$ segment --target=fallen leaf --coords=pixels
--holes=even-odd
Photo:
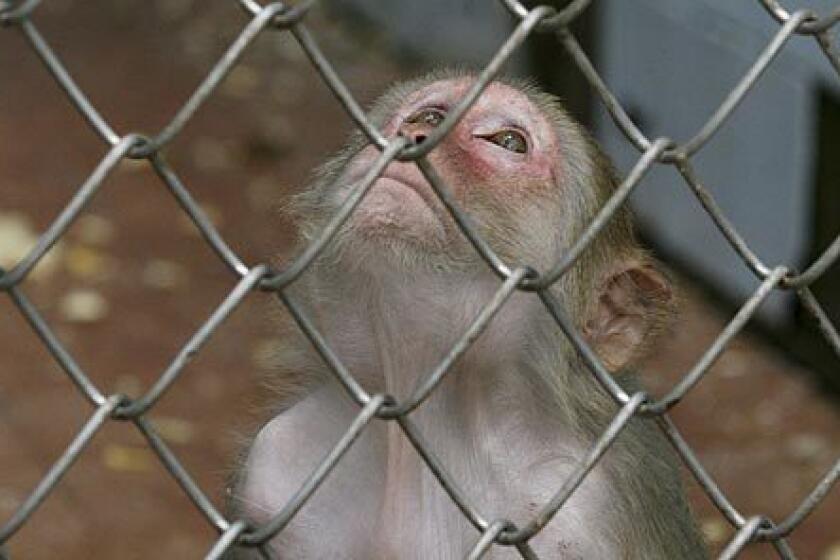
[[[17,212],[0,212],[0,267],[9,270],[18,264],[31,250],[36,245],[39,235],[33,227],[29,218],[24,214]],[[37,281],[43,281],[54,274],[62,249],[59,241],[53,248],[42,257],[30,273],[30,277]]]
[[[72,230],[76,238],[80,241],[86,244],[100,246],[109,244],[113,239],[115,232],[115,228],[110,220],[101,216],[94,214],[85,214],[78,219]]]
[[[716,518],[711,518],[707,519],[701,520],[700,527],[702,533],[708,543],[713,544],[720,544],[726,540],[730,531],[729,525],[723,520]]]
[[[59,303],[59,309],[64,319],[70,322],[81,323],[87,323],[99,321],[107,315],[109,308],[107,300],[98,292],[91,290],[75,290],[68,293],[62,297]]]
[[[825,551],[822,557],[822,560],[840,560],[840,542],[833,544]]]
[[[156,417],[154,421],[155,430],[167,441],[177,444],[187,444],[194,440],[197,432],[195,425],[187,420],[173,417]]]
[[[186,284],[188,277],[187,269],[177,262],[161,259],[155,259],[148,262],[144,267],[141,278],[143,283],[148,286],[158,289],[165,290],[173,290]]]
[[[64,253],[63,258],[65,266],[69,273],[77,278],[84,280],[100,281],[110,277],[116,268],[114,259],[108,255],[98,250],[84,245],[72,244]]]
[[[156,457],[150,449],[143,447],[132,447],[113,444],[108,444],[103,451],[102,458],[103,463],[109,470],[132,472],[147,472],[153,469],[156,461]]]
[[[797,434],[789,438],[786,444],[787,449],[790,455],[797,459],[804,461],[815,460],[831,452],[831,447],[827,439],[819,434],[812,434],[804,433],[802,434]]]

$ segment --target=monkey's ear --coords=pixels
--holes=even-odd
[[[671,314],[673,296],[669,280],[649,263],[640,263],[611,274],[599,289],[597,305],[584,327],[584,334],[607,368],[611,371],[622,370],[643,354]]]

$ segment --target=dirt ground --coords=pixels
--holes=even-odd
[[[24,284],[24,290],[92,380],[106,393],[142,394],[236,282],[196,232],[152,172],[142,163],[122,163],[68,234]],[[351,123],[290,37],[271,34],[261,39],[166,152],[167,158],[240,256],[251,264],[278,258],[287,248],[289,233],[275,206],[305,180],[310,169],[341,142]],[[779,522],[786,517],[840,455],[840,413],[807,382],[810,376],[754,336],[740,336],[709,374],[674,411],[674,419],[722,489],[744,514],[766,513]],[[234,2],[207,3],[206,13],[188,0],[99,2],[51,1],[39,8],[34,21],[90,99],[118,132],[155,132],[167,123],[246,21]],[[99,433],[58,487],[6,546],[13,559],[201,558],[217,537],[130,424],[111,422]],[[11,265],[48,225],[107,150],[76,113],[15,28],[0,30],[0,266]],[[198,484],[221,508],[224,485],[241,434],[253,425],[260,378],[271,366],[271,350],[276,343],[265,308],[275,305],[267,294],[251,294],[202,350],[149,416]],[[0,298],[0,524],[10,517],[93,412],[6,297]],[[656,394],[667,390],[694,364],[729,319],[684,280],[685,303],[679,320],[646,365],[646,379]],[[365,101],[408,70],[381,55],[376,37],[349,37],[321,14],[314,17],[311,29],[352,91]],[[800,559],[840,560],[840,497],[837,487],[789,539]],[[695,482],[688,481],[693,503],[712,547],[718,550],[732,532]],[[743,558],[773,558],[770,546],[756,545]]]

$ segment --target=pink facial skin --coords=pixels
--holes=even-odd
[[[505,84],[492,83],[456,126],[428,155],[429,160],[459,203],[468,207],[471,196],[508,202],[511,196],[521,198],[536,190],[554,186],[560,173],[560,163],[556,157],[558,140],[551,125],[523,93]],[[369,233],[379,232],[429,240],[430,235],[441,241],[452,236],[452,226],[431,187],[413,162],[394,162],[388,166],[353,218],[357,226]],[[383,132],[389,138],[401,133],[416,142],[421,141],[430,134],[434,127],[423,122],[407,122],[421,111],[433,109],[445,114],[461,100],[471,85],[471,78],[435,82],[414,93],[384,125]],[[380,154],[374,146],[368,146],[353,159],[344,174],[344,185],[356,184]],[[493,135],[508,130],[513,130],[523,135],[527,143],[527,150],[524,154],[512,151],[491,141]],[[504,191],[490,185],[504,185]],[[482,192],[469,192],[473,188]]]

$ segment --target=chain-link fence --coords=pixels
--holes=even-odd
[[[650,139],[636,126],[598,74],[569,27],[591,2],[575,0],[559,11],[543,6],[528,9],[515,0],[502,1],[517,23],[515,29],[479,75],[469,91],[422,144],[412,145],[403,137],[387,138],[372,124],[322,52],[304,22],[313,2],[259,4],[252,0],[238,1],[249,19],[238,37],[168,124],[157,135],[120,134],[105,120],[72,78],[30,17],[39,8],[40,0],[0,1],[0,20],[5,32],[20,30],[82,117],[109,148],[106,154],[29,253],[8,271],[0,271],[0,284],[79,391],[94,408],[94,413],[24,502],[0,528],[0,545],[12,537],[52,492],[94,436],[109,421],[133,423],[177,483],[221,536],[205,557],[218,558],[233,546],[260,547],[282,530],[318,488],[372,419],[397,422],[442,486],[476,530],[476,543],[468,558],[480,558],[492,545],[514,546],[524,558],[536,558],[527,542],[553,518],[634,416],[654,417],[694,477],[736,532],[719,558],[735,558],[750,542],[771,542],[781,558],[795,557],[785,538],[824,500],[840,475],[840,458],[786,518],[777,521],[764,516],[745,516],[734,506],[705,469],[669,417],[669,412],[700,380],[738,332],[748,323],[758,307],[775,290],[793,290],[836,354],[840,355],[840,335],[808,287],[840,258],[840,236],[801,273],[784,264],[770,266],[760,260],[723,213],[694,170],[691,158],[708,143],[788,42],[802,36],[815,39],[832,66],[840,74],[840,56],[830,34],[840,19],[840,7],[823,16],[806,10],[791,13],[775,0],[759,0],[756,4],[779,22],[778,31],[737,85],[691,139],[679,145],[667,138]],[[166,148],[214,92],[260,33],[290,31],[337,99],[367,138],[382,154],[314,242],[279,271],[263,263],[248,265],[231,249],[163,156]],[[425,157],[447,135],[492,80],[506,60],[533,33],[551,34],[568,53],[601,99],[619,129],[642,156],[592,222],[557,263],[533,263],[534,268],[510,268],[480,236]],[[148,163],[221,260],[240,280],[144,395],[104,394],[82,369],[23,291],[23,283],[36,265],[70,228],[115,168],[124,159],[144,160]],[[331,351],[325,339],[286,290],[305,271],[356,208],[389,161],[414,161],[471,244],[501,281],[497,293],[446,356],[409,399],[399,402],[389,395],[367,393]],[[183,369],[230,314],[254,290],[274,291],[360,410],[340,440],[284,509],[263,526],[251,526],[242,519],[228,519],[207,497],[148,420],[146,415],[176,382]],[[536,293],[602,386],[618,404],[618,412],[570,478],[528,523],[519,528],[507,520],[485,518],[427,447],[411,416],[517,289]],[[563,277],[654,165],[673,165],[705,211],[761,283],[692,368],[659,400],[641,392],[628,395],[608,372],[548,288]]]

